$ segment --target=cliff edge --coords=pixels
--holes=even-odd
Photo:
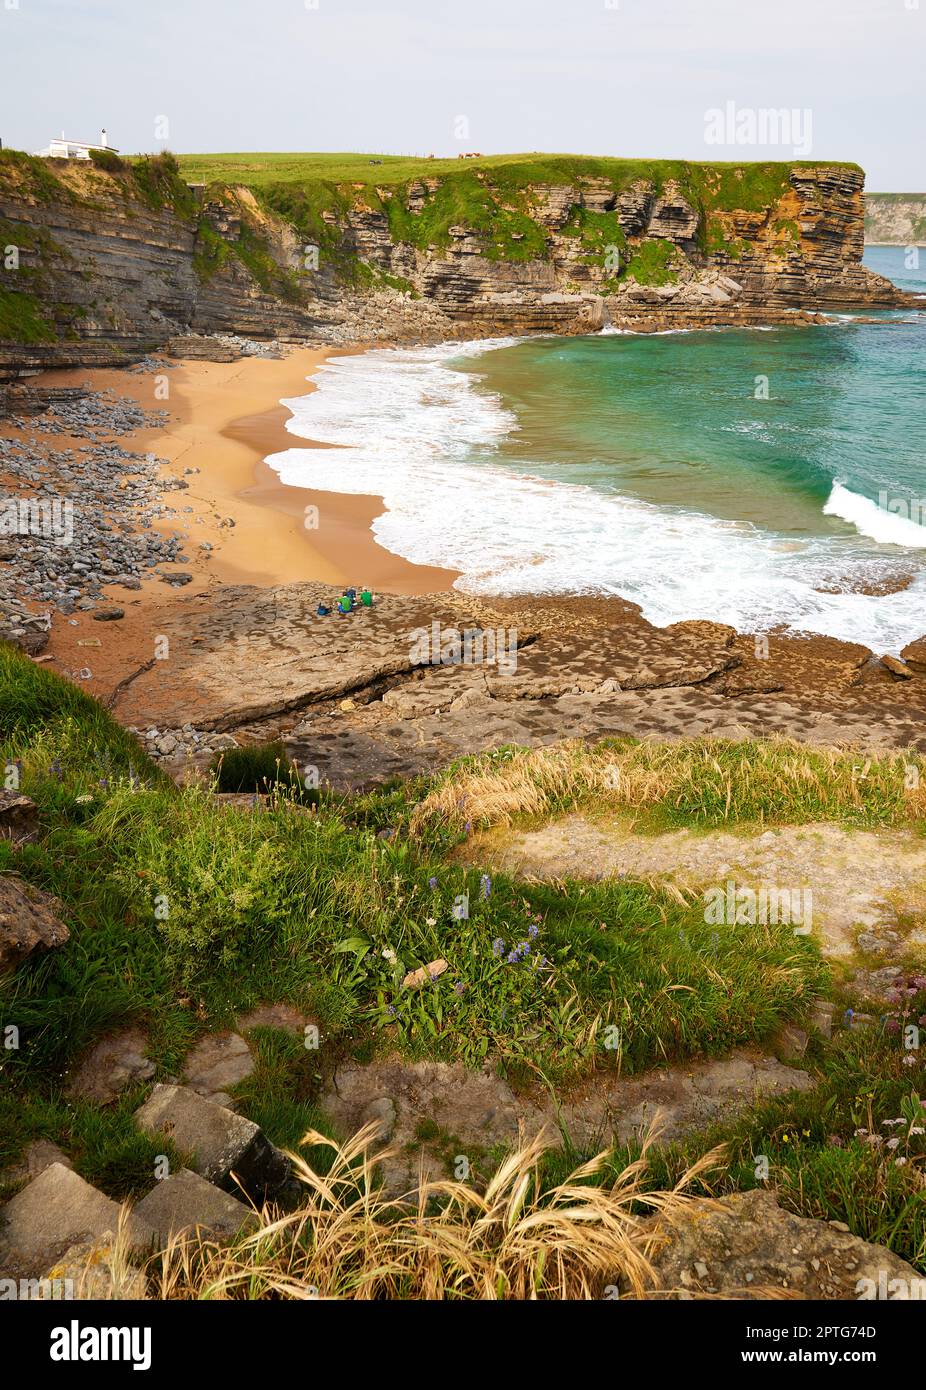
[[[865,217],[863,170],[852,164],[707,164],[553,156],[514,156],[462,162],[340,156],[171,156],[67,162],[0,150],[0,375],[10,378],[49,366],[121,362],[163,346],[175,334],[194,333],[321,341],[415,341],[509,333],[594,331],[609,323],[638,329],[787,321],[798,311],[906,304],[909,298],[861,265]]]

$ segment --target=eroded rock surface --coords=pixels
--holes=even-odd
[[[1,1172],[0,1181],[14,1183],[31,1181],[53,1164],[58,1163],[69,1169],[73,1166],[66,1154],[56,1144],[46,1140],[35,1140],[26,1147],[21,1162]]]
[[[188,1054],[184,1064],[184,1073],[187,1085],[198,1094],[219,1105],[230,1106],[231,1098],[228,1093],[231,1088],[252,1074],[254,1065],[248,1045],[244,1038],[235,1033],[210,1034],[195,1044]]]
[[[395,1057],[367,1064],[348,1062],[339,1065],[321,1104],[341,1135],[346,1137],[368,1122],[378,1124],[380,1143],[395,1151],[382,1161],[386,1187],[394,1196],[415,1189],[421,1172],[444,1177],[461,1155],[477,1171],[486,1152],[496,1145],[510,1145],[547,1127],[566,1129],[574,1143],[591,1154],[617,1140],[631,1142],[654,1128],[661,1142],[668,1142],[753,1102],[756,1098],[790,1090],[808,1090],[812,1084],[808,1073],[758,1053],[741,1050],[722,1060],[692,1062],[624,1077],[601,1073],[554,1102],[546,1094],[517,1094],[489,1065],[476,1073],[459,1064],[428,1062],[409,1063]]]
[[[61,919],[64,909],[57,899],[20,879],[9,876],[0,876],[0,973],[16,967],[34,952],[48,950],[65,944],[69,938],[69,930]]]
[[[32,799],[19,793],[0,789],[0,837],[11,841],[15,845],[31,842],[38,837],[38,808]]]
[[[147,1039],[140,1029],[128,1029],[101,1041],[94,1045],[80,1063],[68,1086],[68,1096],[105,1104],[113,1100],[126,1087],[151,1079],[155,1071],[155,1065],[145,1054]]]
[[[786,1297],[820,1300],[916,1299],[923,1280],[914,1268],[883,1246],[870,1244],[849,1233],[841,1224],[798,1217],[780,1208],[772,1192],[758,1190],[711,1201],[698,1199],[685,1206],[657,1242],[651,1256],[658,1282],[650,1298],[689,1299],[714,1295],[729,1299],[781,1298]]]
[[[189,756],[182,741],[162,739],[165,728],[231,733],[242,743],[282,736],[297,763],[316,768],[322,781],[344,790],[431,770],[454,758],[507,743],[535,746],[568,737],[598,738],[617,733],[668,738],[709,735],[739,738],[780,734],[817,744],[854,745],[874,750],[926,748],[926,675],[911,662],[912,679],[898,681],[863,647],[827,639],[770,638],[767,659],[756,658],[753,641],[711,622],[687,622],[654,629],[632,604],[619,600],[475,600],[453,593],[416,597],[382,596],[374,607],[345,616],[316,617],[316,607],[334,603],[329,585],[297,584],[266,590],[241,586],[168,601],[152,615],[153,628],[170,642],[170,662],[150,662],[148,645],[126,644],[120,655],[129,673],[113,692],[113,710],[121,722],[150,733],[147,746],[178,776],[205,763]],[[471,651],[492,656],[487,634],[493,634],[495,657],[457,664],[441,662],[441,645],[453,631],[480,635]]]

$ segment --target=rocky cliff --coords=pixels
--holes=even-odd
[[[865,196],[865,217],[864,230],[866,243],[877,245],[926,245],[926,193],[912,194],[890,194],[872,193]]]
[[[779,321],[797,310],[904,303],[905,296],[861,266],[864,232],[863,173],[856,165],[718,165],[557,157],[489,160],[477,165],[420,161],[420,174],[365,171],[361,179],[259,178],[191,183],[171,155],[100,164],[38,159],[4,150],[0,157],[0,373],[9,378],[44,366],[127,360],[186,332],[316,340],[405,340],[533,331],[583,332],[611,323],[636,327]]]

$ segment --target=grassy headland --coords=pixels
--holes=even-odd
[[[327,1056],[368,1060],[385,1052],[497,1067],[516,1087],[539,1078],[558,1089],[603,1069],[637,1071],[666,1061],[724,1054],[737,1045],[762,1043],[782,1021],[803,1019],[813,999],[828,989],[828,971],[814,942],[783,925],[730,926],[718,942],[697,903],[641,878],[535,884],[462,866],[453,853],[474,826],[517,815],[538,815],[589,796],[662,809],[675,824],[802,821],[832,815],[871,825],[917,820],[921,809],[904,807],[894,760],[871,764],[861,784],[836,759],[789,745],[695,743],[668,747],[630,742],[533,754],[511,749],[431,778],[352,798],[321,797],[315,806],[283,786],[253,808],[223,805],[208,788],[176,789],[96,701],[6,646],[0,650],[1,732],[6,765],[39,808],[40,838],[17,848],[0,841],[0,869],[58,896],[72,937],[66,946],[23,965],[0,985],[0,1021],[16,1021],[22,1040],[0,1069],[0,1168],[16,1160],[29,1140],[46,1137],[63,1146],[83,1175],[117,1197],[151,1186],[153,1143],[134,1132],[130,1116],[144,1094],[136,1087],[107,1109],[66,1096],[68,1075],[90,1044],[128,1024],[142,1027],[159,1078],[178,1074],[191,1043],[261,1002],[287,1002],[318,1019]],[[750,1154],[771,1155],[774,1179],[795,1211],[834,1218],[920,1262],[924,1244],[924,1198],[916,1166],[890,1169],[854,1132],[903,1112],[912,1086],[896,1043],[877,1029],[812,1052],[819,1090],[766,1104],[708,1137],[732,1145],[718,1183],[732,1189],[756,1185]],[[270,1032],[259,1038],[257,1070],[240,1088],[239,1105],[279,1144],[294,1148],[308,1131],[325,1130],[318,1057]],[[706,1149],[699,1138],[664,1153],[653,1166],[653,1185],[675,1177]],[[443,957],[450,968],[423,989],[402,989],[404,974]],[[629,1156],[616,1150],[612,1162],[587,1173],[583,1182],[612,1181]],[[567,1147],[543,1160],[550,1175],[562,1177],[576,1159]],[[316,1138],[312,1162],[326,1161]]]

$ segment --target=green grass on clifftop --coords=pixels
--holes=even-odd
[[[189,181],[241,183],[256,189],[268,183],[289,182],[361,183],[376,186],[401,185],[416,179],[482,171],[491,173],[496,184],[522,186],[532,183],[561,182],[579,177],[604,177],[623,187],[639,178],[649,178],[661,186],[670,177],[687,183],[691,178],[715,180],[718,199],[743,198],[729,205],[748,208],[754,199],[772,192],[781,174],[792,168],[815,168],[821,164],[858,168],[854,163],[831,161],[791,161],[771,162],[632,159],[566,154],[501,154],[473,159],[416,157],[354,153],[225,153],[221,154],[185,154],[178,157],[183,174]]]

